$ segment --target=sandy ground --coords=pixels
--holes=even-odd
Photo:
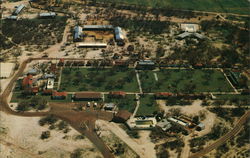
[[[116,125],[112,123],[112,124],[109,123],[104,121],[98,120],[96,123],[96,127],[100,128],[99,129],[100,136],[105,143],[106,144],[112,149],[110,150],[114,150],[117,145],[118,144],[122,144],[122,147],[125,149],[123,154],[117,155],[115,156],[118,158],[137,158],[137,155],[140,155],[140,157],[145,158],[147,158],[143,155],[142,157],[141,153],[138,153],[138,151],[135,151],[139,148],[135,149],[136,147],[137,146],[132,146],[129,144],[123,139],[122,138],[121,134],[117,135],[118,133],[113,131],[117,131],[117,128],[118,124],[115,128],[109,127]],[[120,129],[120,130],[124,131],[121,129]],[[119,130],[118,132],[120,132]]]
[[[166,112],[173,108],[180,108],[182,113],[190,116],[197,115],[202,111],[205,112],[206,116],[206,119],[202,121],[201,122],[205,124],[205,129],[199,132],[198,134],[200,135],[204,135],[210,132],[210,131],[214,124],[216,119],[216,115],[207,110],[206,107],[202,107],[201,105],[202,101],[200,100],[196,100],[191,104],[193,105],[183,106],[165,106],[165,102],[163,99],[162,101],[158,101],[160,108]]]
[[[0,63],[0,77],[7,77],[8,78],[12,73],[14,66],[15,68],[15,63]]]
[[[31,117],[31,118],[8,115],[4,113],[0,112],[0,140],[1,138],[0,145],[0,152],[1,158],[5,158],[9,156],[17,158],[28,157],[42,157],[46,158],[57,157],[68,158],[74,150],[79,148],[84,149],[84,157],[93,158],[98,157],[96,156],[102,157],[100,152],[96,150],[93,144],[86,138],[79,140],[74,140],[75,136],[79,135],[79,133],[70,127],[70,132],[66,134],[61,131],[55,130],[51,130],[51,137],[46,140],[41,140],[40,137],[42,131],[47,131],[49,127],[41,127],[38,123],[39,117]],[[66,139],[62,138],[67,135]],[[38,154],[40,151],[40,155]]]
[[[113,133],[123,141],[139,155],[143,158],[156,158],[156,152],[154,148],[156,146],[150,140],[149,133],[150,135],[150,131],[139,131],[140,137],[139,139],[133,139],[129,136],[127,134],[119,125],[111,122],[109,122],[98,120],[96,123],[97,126],[104,130],[109,130]]]
[[[85,58],[88,59],[103,59],[103,57],[101,57],[102,52],[100,51],[102,50],[94,50],[92,51],[88,51]]]
[[[163,100],[158,101],[160,108],[166,112],[173,108],[180,108],[182,113],[186,115],[191,116],[198,115],[201,111],[205,113],[206,115],[206,116],[205,120],[200,121],[205,124],[205,129],[199,132],[197,131],[195,131],[191,134],[187,136],[183,137],[185,145],[183,149],[181,154],[181,158],[186,158],[190,155],[190,151],[189,140],[193,138],[191,137],[195,135],[198,136],[202,136],[209,133],[211,130],[211,129],[215,123],[216,119],[216,115],[207,110],[206,107],[202,107],[201,105],[202,101],[200,100],[196,100],[191,104],[193,105],[183,106],[165,106],[165,101]]]

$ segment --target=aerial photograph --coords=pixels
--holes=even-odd
[[[250,158],[250,0],[0,0],[0,158]]]

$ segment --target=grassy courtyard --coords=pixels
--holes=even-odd
[[[187,70],[171,69],[167,69],[169,70],[153,71],[144,71],[140,72],[140,77],[142,85],[142,88],[144,92],[171,92],[175,93],[180,92],[184,93],[205,92],[230,92],[234,90],[232,88],[225,78],[222,72],[214,70],[195,70],[191,69]]]
[[[143,95],[145,96],[141,96],[140,99],[140,105],[138,110],[136,114],[136,116],[145,116],[152,115],[153,113],[158,111],[159,109],[158,105],[157,105],[153,95]]]
[[[136,78],[134,69],[128,69],[122,70],[113,68],[101,69],[90,68],[86,69],[82,68],[81,69],[73,68],[72,69],[68,68],[64,68],[62,74],[62,79],[61,84],[60,86],[61,90],[70,92],[81,91],[98,91],[102,92],[115,91],[138,92],[139,90]]]
[[[133,110],[134,112],[136,106],[135,95],[126,95],[125,98],[109,98],[106,94],[105,97],[105,102],[108,103],[113,103],[117,104],[117,105],[120,111],[121,110],[127,110],[132,113],[133,113]]]
[[[167,8],[180,9],[197,10],[202,11],[223,12],[235,13],[244,14],[249,14],[249,2],[246,0],[124,0],[106,0],[104,1],[120,3],[132,4],[140,6],[144,6],[156,8]],[[98,1],[102,2],[105,0],[99,0]]]

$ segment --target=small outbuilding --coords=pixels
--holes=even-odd
[[[77,46],[79,48],[106,48],[107,46],[107,44],[105,43],[78,43]]]
[[[136,69],[150,69],[151,70],[155,68],[155,63],[153,61],[149,60],[142,60],[138,62],[136,66]]]
[[[16,15],[20,14],[20,13],[25,7],[25,5],[23,4],[19,4],[21,5],[17,6],[16,10],[14,11],[12,15]]]
[[[37,75],[38,74],[38,70],[33,68],[29,70],[28,73],[29,74],[33,75]]]
[[[114,31],[115,35],[115,40],[118,41],[124,41],[125,37],[124,38],[124,33],[123,33],[121,28],[119,27],[115,27]]]
[[[202,123],[200,123],[198,124],[196,129],[199,131],[204,130],[205,129],[205,125]]]
[[[83,28],[83,30],[92,31],[110,31],[114,29],[115,28],[111,25],[84,25]]]
[[[160,128],[164,131],[166,131],[173,126],[171,124],[167,119],[164,119],[162,120],[155,125]]]
[[[113,110],[114,109],[116,105],[113,103],[105,103],[104,105],[104,109],[107,110]]]
[[[47,13],[40,13],[39,16],[41,18],[55,18],[57,14],[54,12],[49,12]]]
[[[74,39],[72,39],[76,42],[78,42],[82,40],[82,34],[83,36],[82,27],[78,26],[75,26],[74,31]]]
[[[5,18],[8,20],[18,20],[18,16],[12,15]]]
[[[193,23],[182,23],[181,25],[180,23],[180,27],[182,31],[189,32],[193,33],[198,31],[200,28],[201,27],[197,24]]]

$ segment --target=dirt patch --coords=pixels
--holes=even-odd
[[[79,140],[75,140],[75,137],[80,134],[72,128],[70,128],[70,132],[66,134],[61,131],[55,130],[50,131],[51,135],[49,139],[45,140],[41,140],[40,137],[42,131],[47,131],[48,127],[44,126],[44,127],[39,126],[38,121],[41,117],[20,117],[16,116],[8,115],[4,113],[0,112],[0,118],[1,122],[0,127],[0,139],[2,140],[0,144],[1,148],[7,150],[1,150],[0,155],[4,157],[8,157],[9,156],[18,158],[25,157],[42,157],[46,158],[53,157],[70,157],[70,154],[76,149],[80,148],[84,148],[84,157],[88,157],[93,158],[98,156],[101,157],[101,154],[87,138]]]

